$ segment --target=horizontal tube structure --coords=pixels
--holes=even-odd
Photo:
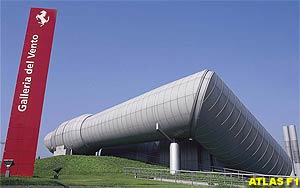
[[[200,89],[200,94],[196,105],[201,107],[198,112],[196,110],[194,119],[192,123],[193,137],[220,161],[230,168],[238,169],[266,174],[273,174],[290,175],[292,168],[291,162],[287,154],[275,140],[233,93],[229,88],[215,73],[207,74],[206,75],[207,84]]]
[[[64,145],[72,149],[73,153],[78,154],[91,154],[103,147],[148,142],[161,140],[165,138],[156,130],[155,124],[158,123],[161,129],[170,137],[176,139],[187,139],[192,138],[197,141],[213,155],[227,166],[232,168],[268,174],[273,174],[290,175],[292,168],[292,164],[287,154],[275,140],[239,100],[218,76],[212,71],[205,70],[162,86],[125,102],[94,115],[86,114],[65,122],[60,125],[57,129],[47,135],[44,140],[47,147],[52,153],[57,146]]]

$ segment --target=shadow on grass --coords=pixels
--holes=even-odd
[[[48,178],[36,177],[36,176],[31,178],[19,177],[12,177],[6,178],[3,176],[1,176],[0,179],[0,185],[26,185],[39,186],[59,186],[68,188],[70,187],[60,182],[53,179]]]

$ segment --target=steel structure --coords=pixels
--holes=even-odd
[[[299,151],[298,140],[296,131],[296,127],[295,125],[291,125],[289,126],[283,126],[283,130],[285,146],[286,151],[292,162],[293,166],[293,168],[292,175],[300,177],[300,156]]]
[[[52,132],[47,135],[44,140],[46,147],[52,152],[59,146],[64,146],[71,149],[74,154],[91,154],[104,147],[161,140],[165,137],[155,130],[156,123],[160,124],[160,128],[170,137],[176,140],[181,139],[192,139],[197,141],[206,149],[227,167],[266,174],[271,174],[290,175],[292,168],[292,164],[287,154],[275,140],[248,110],[225,84],[213,71],[205,70],[162,86],[148,92],[111,108],[94,115],[86,114],[65,122]]]

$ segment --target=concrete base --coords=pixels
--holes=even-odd
[[[63,155],[72,155],[72,150],[67,148],[63,145],[61,146],[56,147],[55,151],[54,152],[54,156]]]

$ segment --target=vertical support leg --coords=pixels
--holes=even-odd
[[[10,177],[10,170],[8,168],[5,173],[5,177],[8,178],[6,177]]]
[[[172,175],[176,174],[180,167],[180,160],[179,145],[178,143],[172,142],[170,145],[170,172]]]

